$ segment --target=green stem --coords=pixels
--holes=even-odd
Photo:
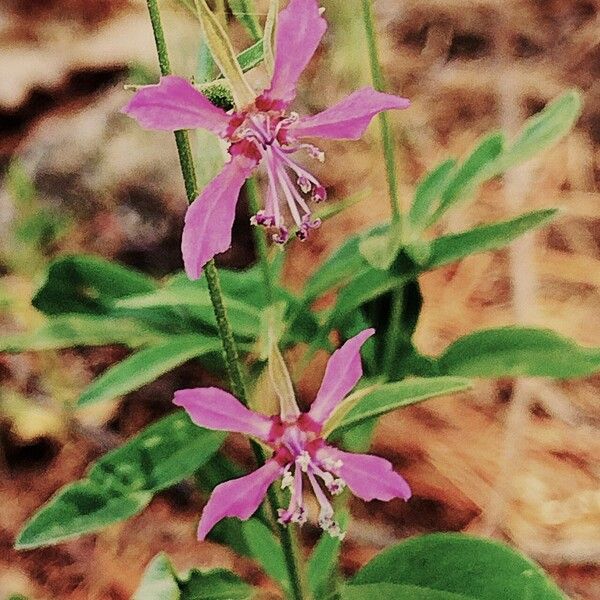
[[[205,267],[205,273],[219,333],[223,346],[226,365],[233,393],[245,404],[249,403],[236,344],[223,300],[218,272],[213,259]],[[307,600],[311,597],[305,590],[304,584],[299,565],[297,549],[294,542],[293,529],[279,526],[279,533],[286,560],[293,600]],[[192,152],[187,131],[176,131],[175,136],[181,170],[184,181],[188,203],[195,201],[198,191]],[[165,76],[171,74],[171,68],[157,0],[147,0],[147,4],[153,31],[161,74]],[[280,505],[275,488],[271,488],[268,495],[269,504],[276,519],[277,510]],[[252,441],[252,448],[259,466],[266,462],[265,452],[258,443]]]
[[[389,197],[393,218],[401,229],[402,216],[399,203],[399,192],[397,176],[393,134],[391,129],[387,112],[383,111],[379,115],[380,127],[388,187]],[[379,58],[375,22],[372,5],[372,0],[362,0],[362,10],[364,26],[367,40],[372,82],[375,89],[381,92],[386,92],[386,86]]]
[[[274,299],[274,289],[270,264],[268,253],[268,247],[266,233],[262,227],[254,226],[252,228],[258,260],[261,267],[268,305],[272,303]],[[255,214],[260,210],[259,192],[257,183],[255,178],[249,178],[246,183],[246,189],[250,214]]]
[[[387,113],[383,112],[379,114],[380,127],[390,205],[392,212],[392,234],[398,236],[401,242],[404,235],[404,220],[399,201],[399,189],[396,168],[395,146],[393,134]],[[392,369],[395,362],[394,357],[399,347],[402,336],[402,316],[404,296],[403,289],[399,288],[393,293],[392,308],[386,338],[386,349],[384,359],[384,368],[388,378],[393,379]],[[375,89],[381,92],[386,92],[386,85],[379,58],[375,21],[372,4],[372,0],[362,0],[362,10],[364,26],[367,40],[372,81]]]

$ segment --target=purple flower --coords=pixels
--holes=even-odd
[[[332,536],[343,538],[344,534],[334,519],[334,512],[325,490],[332,495],[338,494],[347,486],[353,494],[367,501],[375,499],[387,501],[397,497],[408,500],[412,494],[407,482],[393,470],[390,462],[379,457],[345,452],[327,444],[321,433],[333,412],[362,376],[360,350],[364,342],[375,332],[368,328],[349,340],[330,357],[320,389],[308,412],[301,413],[295,401],[281,402],[281,415],[270,417],[249,410],[230,394],[218,388],[201,388],[176,391],[174,403],[186,410],[195,424],[211,429],[242,433],[255,437],[272,448],[273,454],[263,466],[248,475],[221,484],[215,488],[203,512],[197,535],[202,541],[216,523],[226,517],[237,517],[245,521],[257,510],[271,484],[280,477],[282,488],[291,490],[288,509],[280,509],[279,522],[283,524],[296,523],[303,524],[308,517],[303,497],[303,486],[307,480],[320,506],[319,525]]]
[[[217,254],[226,251],[231,244],[231,231],[239,192],[244,182],[261,163],[265,165],[269,184],[264,208],[252,217],[252,223],[274,229],[273,239],[281,244],[287,241],[290,233],[283,214],[287,208],[297,228],[297,235],[302,241],[320,222],[311,216],[308,199],[318,202],[326,199],[326,191],[316,178],[293,159],[291,155],[302,150],[320,161],[324,160],[324,152],[304,139],[316,137],[339,139],[359,139],[372,118],[383,110],[408,108],[409,100],[366,88],[355,92],[339,103],[314,116],[301,117],[287,109],[295,97],[297,81],[314,54],[328,25],[320,15],[317,0],[291,0],[287,8],[280,12],[275,42],[275,63],[271,84],[251,105],[237,108],[235,112],[227,113],[216,107],[186,80],[174,76],[162,77],[159,84],[140,89],[123,111],[134,118],[145,128],[163,130],[204,128],[217,134],[229,143],[230,160],[188,209],[183,233],[182,248],[186,272],[191,279],[199,278],[204,265]]]

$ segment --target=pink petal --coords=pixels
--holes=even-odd
[[[337,104],[314,116],[301,118],[298,123],[290,127],[290,133],[296,137],[318,137],[338,139],[359,139],[364,133],[372,118],[379,113],[386,110],[407,108],[411,103],[408,99],[378,92],[370,87],[366,87],[353,93]]]
[[[144,87],[138,91],[122,111],[138,121],[141,126],[148,129],[173,131],[175,130],[203,128],[222,135],[228,125],[229,117],[223,110],[215,106],[201,93],[186,80],[176,76],[161,77],[159,84]]]
[[[231,231],[235,216],[235,210],[241,187],[257,164],[253,161],[240,154],[226,164],[221,171],[205,188],[200,195],[189,207],[186,214],[182,238],[182,250],[185,269],[190,279],[199,279],[203,266],[216,255],[227,250],[231,244]]]
[[[407,500],[411,497],[411,490],[404,478],[394,471],[391,463],[385,459],[376,456],[344,452],[337,449],[328,447],[320,451],[334,460],[340,460],[343,464],[338,470],[339,475],[346,483],[354,495],[366,501],[376,499],[386,501],[396,498]]]
[[[175,391],[174,404],[184,408],[195,424],[209,429],[242,433],[254,436],[263,440],[268,440],[272,425],[272,421],[268,417],[252,411],[247,408],[233,396],[225,391],[214,387],[204,388],[187,389]]]
[[[269,460],[262,467],[243,477],[225,482],[217,486],[213,491],[208,502],[203,511],[198,530],[198,539],[203,540],[216,523],[226,517],[237,517],[242,520],[247,520],[256,511],[266,494],[268,488],[283,472],[283,468],[274,460]]]
[[[270,88],[263,93],[269,99],[282,101],[286,106],[296,97],[296,85],[299,78],[314,54],[327,28],[327,22],[320,16],[318,0],[291,0],[287,7],[279,13],[275,43],[275,57],[274,72]]]
[[[308,414],[315,422],[322,425],[329,417],[335,408],[354,387],[363,374],[360,353],[361,348],[365,341],[375,333],[375,329],[366,329],[348,341],[341,347],[333,353],[328,362],[321,386],[314,401],[311,406]]]

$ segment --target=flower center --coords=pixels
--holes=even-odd
[[[317,451],[325,445],[325,441],[309,428],[303,427],[301,421],[283,425],[283,431],[278,439],[273,442],[278,456],[285,457],[286,461],[282,478],[281,488],[290,490],[290,501],[287,509],[280,509],[278,513],[280,524],[296,523],[301,525],[308,519],[303,497],[303,477],[306,476],[312,488],[320,507],[318,519],[319,526],[333,537],[343,538],[345,534],[335,520],[333,507],[322,487],[332,495],[339,495],[347,484],[338,476],[342,465],[341,461],[333,461],[327,458],[322,460],[317,457]]]
[[[290,131],[290,127],[298,121],[298,115],[294,112],[287,114],[282,110],[253,109],[232,116],[226,137],[232,144],[230,150],[231,154],[242,153],[256,161],[264,160],[269,182],[267,198],[264,208],[251,218],[252,225],[261,225],[275,230],[272,237],[275,242],[284,243],[288,240],[290,231],[284,217],[284,212],[288,212],[294,222],[298,239],[304,242],[311,230],[320,226],[320,219],[313,219],[307,201],[311,200],[318,203],[326,199],[326,190],[313,175],[294,161],[290,156],[301,150],[307,151],[309,155],[323,163],[325,154],[318,148],[310,144],[298,142]]]

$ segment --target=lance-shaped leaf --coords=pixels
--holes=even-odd
[[[72,314],[53,317],[32,332],[0,336],[0,352],[17,352],[53,350],[81,346],[96,346],[114,344],[122,344],[132,348],[164,339],[163,335],[155,331],[145,330],[143,326],[130,319],[123,319],[101,316]]]
[[[573,341],[550,330],[515,326],[481,330],[460,338],[451,344],[437,360],[439,371],[444,374],[472,377],[518,377],[522,376],[564,378],[586,377],[600,371],[600,348],[588,348],[580,346]]]
[[[241,109],[250,104],[254,101],[255,95],[245,78],[230,41],[226,33],[216,17],[209,8],[205,0],[194,0],[199,15],[206,41],[211,51],[213,58],[231,87],[236,106]]]
[[[542,226],[552,220],[558,212],[556,209],[546,209],[531,212],[507,221],[480,226],[465,232],[442,236],[432,241],[429,250],[429,254],[424,269],[429,270],[461,259],[472,254],[493,250],[504,247],[517,238],[531,230]]]
[[[220,341],[213,337],[207,337],[197,334],[174,336],[160,343],[137,352],[111,367],[89,385],[79,398],[78,405],[83,406],[115,398],[135,390],[154,380],[191,359],[219,351],[221,347]]]
[[[425,591],[434,590],[461,595],[473,600],[514,600],[519,599],[552,600],[566,600],[565,596],[537,565],[508,547],[497,542],[458,534],[434,534],[414,538],[385,550],[363,567],[351,581],[352,586],[387,584],[412,585]]]
[[[338,538],[323,534],[313,550],[307,564],[307,580],[312,593],[315,598],[327,597],[327,585],[331,580],[340,556],[342,541]],[[347,512],[343,511],[337,513],[337,519],[342,530],[345,532],[349,518]]]
[[[337,433],[368,420],[399,408],[420,402],[438,396],[464,391],[471,387],[471,381],[460,377],[432,377],[426,378],[405,379],[399,382],[384,384],[379,384],[359,390],[344,400],[338,407],[326,425],[323,435],[327,436],[333,433]]]
[[[248,600],[254,596],[255,590],[230,571],[219,569],[204,571],[193,569],[186,574],[178,575],[175,571],[169,559],[165,554],[161,553],[152,560],[147,567],[139,587],[131,600]]]
[[[144,311],[148,309],[167,309],[177,307],[183,307],[188,315],[215,329],[217,325],[213,308],[207,288],[203,285],[197,285],[189,280],[183,281],[178,278],[171,285],[148,293],[129,297],[115,302],[115,309],[127,309],[131,315],[135,316],[138,311]],[[234,334],[246,338],[256,338],[260,313],[256,308],[243,301],[226,294],[227,311]]]
[[[92,466],[86,478],[66,486],[48,501],[28,522],[20,533],[15,544],[17,548],[23,549],[55,544],[88,533],[96,531],[110,524],[121,521],[138,513],[148,504],[155,493],[179,482],[192,474],[215,454],[223,442],[225,434],[196,427],[183,412],[177,412],[162,419],[144,430],[119,448],[105,455]]]
[[[441,195],[441,199],[438,206],[428,221],[427,225],[433,224],[448,210],[460,201],[468,200],[477,186],[497,173],[494,169],[495,163],[504,150],[504,135],[498,131],[485,137],[458,168],[450,179]]]
[[[497,167],[497,171],[503,171],[516,164],[521,163],[553,145],[569,132],[575,124],[581,112],[582,106],[582,100],[581,93],[575,89],[571,89],[550,103],[541,111],[527,120],[517,138],[501,158]]]
[[[277,540],[269,528],[263,522],[256,518],[252,518],[238,525],[242,528],[242,533],[253,558],[257,560],[267,574],[282,585],[285,590],[289,589],[289,580],[283,551]]]
[[[312,301],[328,291],[350,281],[364,271],[371,268],[360,253],[360,244],[364,238],[372,234],[384,233],[390,229],[388,224],[374,228],[365,234],[351,236],[327,259],[309,279],[305,288],[304,297],[307,302]]]
[[[442,192],[446,189],[449,180],[458,162],[454,159],[448,159],[424,176],[418,185],[415,192],[414,200],[409,212],[409,222],[417,234],[426,226],[433,210],[437,206],[437,202]]]

